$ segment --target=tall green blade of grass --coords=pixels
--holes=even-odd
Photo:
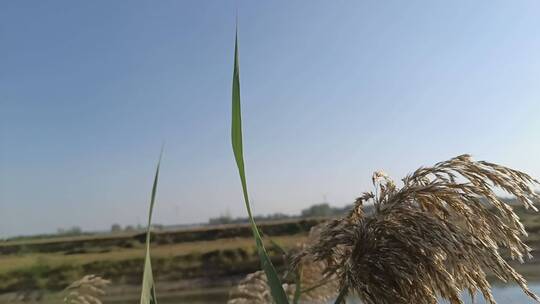
[[[296,271],[295,276],[295,285],[296,287],[293,299],[293,304],[297,304],[299,303],[302,291],[302,283],[301,285],[302,277],[302,266],[300,265]]]
[[[152,189],[150,205],[149,212],[148,223],[146,235],[146,252],[144,268],[142,287],[141,295],[140,304],[157,304],[157,300],[151,264],[150,251],[151,221],[152,215],[157,189],[158,180],[161,160],[162,156],[163,149],[162,149],[157,165]]]
[[[288,304],[288,300],[283,288],[280,280],[263,244],[262,238],[253,218],[249,201],[244,167],[241,120],[240,85],[239,78],[238,45],[238,36],[236,32],[235,43],[234,66],[233,78],[232,97],[232,124],[231,133],[233,150],[239,173],[243,192],[244,199],[250,222],[262,267],[268,279],[268,283],[271,290],[272,297],[277,304]]]
[[[345,287],[344,289],[341,289],[340,294],[339,292],[338,296],[335,301],[334,304],[344,304],[345,302],[345,298],[348,291]]]

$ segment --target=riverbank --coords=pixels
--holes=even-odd
[[[57,303],[61,296],[58,292],[74,281],[88,274],[95,274],[113,281],[107,292],[106,302],[119,304],[132,303],[137,300],[142,276],[144,249],[144,241],[140,240],[140,234],[123,235],[85,236],[78,238],[61,238],[8,242],[0,243],[0,303]],[[207,227],[158,232],[153,235],[152,250],[152,261],[157,287],[162,303],[167,303],[167,299],[174,299],[178,303],[179,299],[188,299],[180,302],[199,303],[209,303],[214,300],[221,304],[226,299],[229,288],[247,274],[260,269],[260,264],[248,225],[229,225],[229,226]],[[267,238],[266,244],[269,255],[278,269],[286,266],[280,248],[287,250],[305,241],[309,229],[324,220],[320,219],[311,219],[268,223],[261,225],[263,231]],[[517,209],[529,233],[527,243],[535,249],[532,254],[540,258],[540,217],[536,214]],[[514,267],[528,279],[532,281],[540,281],[540,259],[534,259],[522,264],[511,262]]]
[[[72,282],[88,274],[95,274],[111,280],[116,285],[139,285],[142,275],[144,251],[144,238],[140,238],[140,233],[128,235],[104,235],[43,239],[6,242],[0,243],[0,294],[15,293],[23,296],[36,290],[50,292],[62,290]],[[218,281],[241,276],[259,269],[260,264],[249,225],[224,225],[220,226],[157,232],[152,235],[152,263],[156,280],[165,283],[194,280]],[[284,265],[280,247],[287,250],[303,242],[311,227],[320,223],[322,219],[297,220],[263,223],[260,228],[267,237],[267,250],[277,268]]]

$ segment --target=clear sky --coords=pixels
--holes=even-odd
[[[331,203],[341,207],[369,188],[371,172],[382,168],[397,179],[412,170],[462,153],[514,167],[540,177],[540,1],[225,1],[0,1],[0,236],[52,232],[61,227],[79,226],[86,230],[107,229],[113,224],[144,224],[155,163],[163,140],[166,144],[154,221],[165,224],[201,222],[229,211],[233,216],[246,216],[230,144],[230,107],[235,15],[239,16],[240,60],[246,168],[255,213],[296,213],[326,196]]]

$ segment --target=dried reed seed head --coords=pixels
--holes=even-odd
[[[324,262],[311,260],[306,258],[301,261],[297,268],[300,279],[302,293],[300,297],[300,303],[319,304],[325,304],[337,296],[338,286],[338,282],[335,276],[325,277],[324,272],[326,265]],[[257,272],[249,274],[237,285],[230,290],[228,304],[242,304],[246,303],[261,304],[274,304],[264,271],[257,271]],[[298,244],[297,248],[291,251],[296,252],[318,240],[324,225],[318,225],[311,228],[306,244]],[[283,287],[291,303],[297,288],[296,284],[283,284]]]
[[[314,259],[306,258],[301,261],[297,268],[297,273],[300,277],[301,292],[300,303],[319,304],[323,304],[328,303],[337,296],[339,289],[337,277],[334,275],[325,276],[326,262],[322,261],[315,261]],[[325,226],[324,224],[320,224],[311,228],[306,242],[290,253],[291,259],[297,252],[301,251],[317,242]]]
[[[238,285],[232,288],[229,293],[229,299],[227,304],[269,304],[274,303],[268,283],[267,278],[264,271],[258,271],[247,275],[244,279],[240,281]],[[290,302],[294,298],[295,285],[283,284],[283,288],[289,298]]]
[[[524,256],[530,256],[530,248],[520,239],[527,234],[512,207],[499,200],[492,188],[499,188],[516,197],[525,207],[535,210],[534,201],[538,201],[539,197],[532,187],[537,181],[525,173],[488,162],[474,162],[469,155],[462,155],[427,168],[420,168],[403,179],[404,186],[399,190],[390,178],[380,172],[372,175],[376,193],[365,193],[356,200],[355,206],[348,215],[340,219],[331,221],[322,230],[318,241],[308,246],[293,258],[293,267],[298,267],[303,259],[326,262],[325,274],[338,276],[341,290],[354,293],[365,303],[404,303],[435,304],[438,298],[446,299],[451,303],[462,303],[460,293],[467,290],[471,295],[479,291],[489,303],[495,303],[485,271],[489,270],[502,280],[516,282],[528,296],[540,302],[537,296],[528,289],[526,282],[502,257],[499,251],[500,247],[509,249],[511,257],[522,261]],[[372,202],[375,206],[375,213],[366,215],[362,209],[366,202]]]
[[[68,304],[100,304],[102,303],[99,297],[105,295],[105,289],[110,283],[110,281],[95,275],[87,275],[82,278],[74,282],[65,289],[66,296],[64,298],[64,302]]]

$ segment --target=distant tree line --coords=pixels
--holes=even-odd
[[[294,219],[320,217],[335,217],[346,213],[352,208],[353,204],[342,207],[333,207],[326,203],[319,203],[311,206],[305,209],[301,210],[300,214],[294,215],[289,215],[281,213],[275,213],[267,215],[258,215],[253,218],[258,222]],[[56,234],[53,233],[24,236],[17,236],[1,239],[0,241],[37,239],[48,238],[56,236],[73,236],[94,234],[97,232],[89,232],[83,231],[79,226],[74,226],[69,228],[59,228]],[[233,218],[227,213],[214,218],[210,218],[207,224],[212,225],[248,223],[248,217],[241,217]],[[112,224],[110,232],[114,233],[127,232],[135,232],[144,231],[145,227],[138,225],[134,226],[130,225],[123,227],[119,224]],[[183,226],[198,226],[196,225],[186,225],[166,226],[158,224],[152,224],[153,230],[162,230],[166,228]],[[516,204],[516,199],[502,197],[501,200],[508,204],[512,205]],[[372,206],[366,205],[364,211],[369,213]]]
[[[79,226],[74,226],[70,228],[60,228],[57,230],[57,234],[59,235],[72,236],[80,235],[84,232],[82,230]]]
[[[128,232],[138,232],[143,231],[147,228],[139,224],[137,226],[129,225],[123,227],[119,224],[116,223],[111,226],[111,232],[113,233]],[[164,225],[158,224],[152,224],[152,228],[154,231],[157,230],[162,230],[164,229]]]
[[[288,219],[308,218],[319,217],[333,217],[341,215],[349,211],[352,207],[352,205],[348,205],[344,207],[333,207],[326,203],[319,203],[311,206],[305,209],[301,210],[300,214],[294,215],[289,215],[281,213],[275,213],[267,215],[260,215],[254,216],[255,221],[259,222],[266,221],[272,221]],[[209,225],[236,224],[249,222],[247,217],[242,217],[232,218],[229,214],[225,214],[214,218],[210,218],[208,222]]]

